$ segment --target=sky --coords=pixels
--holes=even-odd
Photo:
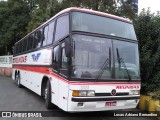
[[[151,13],[155,13],[153,12],[157,13],[155,12],[160,11],[160,0],[138,0],[138,12],[140,12],[143,8],[148,9],[146,8],[150,7]]]

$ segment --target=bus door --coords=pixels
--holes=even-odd
[[[52,91],[52,92],[55,91],[54,93],[56,94],[52,94],[52,99],[53,103],[57,105],[61,108],[65,110],[67,110],[67,105],[68,89],[68,82],[67,78],[68,74],[68,66],[69,66],[68,62],[68,58],[66,57],[65,50],[65,44],[63,41],[61,44],[53,48],[53,70],[56,77],[55,76],[53,82],[54,81],[52,85],[53,86]]]

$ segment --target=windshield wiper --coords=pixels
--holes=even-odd
[[[117,47],[116,50],[117,54],[117,58],[119,65],[119,70],[121,67],[121,63],[122,63],[125,69],[128,76],[129,81],[131,81],[131,77],[127,68],[123,59],[121,58],[120,57],[119,52]]]
[[[96,76],[97,81],[100,79],[105,69],[105,67],[109,65],[110,70],[111,68],[111,49],[109,47],[109,58],[106,58],[105,62],[104,63],[98,73],[97,78]]]

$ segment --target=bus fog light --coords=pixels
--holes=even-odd
[[[139,95],[140,93],[140,91],[138,90],[130,90],[129,93],[131,95]]]
[[[87,96],[95,96],[95,92],[93,91],[88,91],[87,94]]]
[[[83,106],[83,103],[78,103],[77,106]]]

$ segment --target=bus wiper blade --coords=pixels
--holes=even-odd
[[[123,59],[121,58],[120,57],[119,53],[118,48],[116,48],[117,54],[117,58],[119,65],[119,70],[121,66],[121,62],[122,63],[125,69],[128,76],[129,82],[131,81],[131,77],[129,72],[127,68]]]
[[[109,58],[106,58],[106,59],[104,63],[98,73],[97,78],[96,76],[97,81],[100,79],[105,69],[104,68],[109,65],[110,70],[111,68],[111,51],[109,47]]]

